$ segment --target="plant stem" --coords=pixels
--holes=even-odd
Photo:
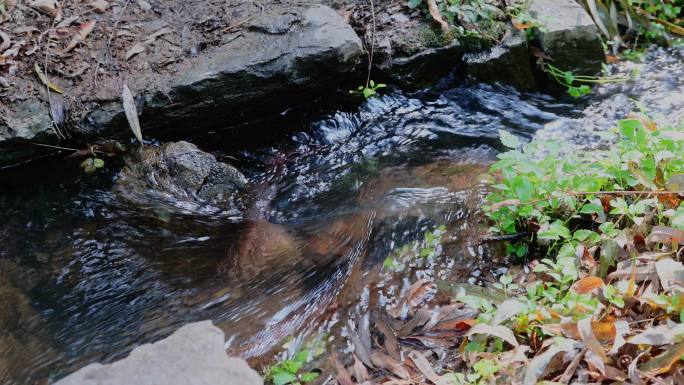
[[[374,48],[376,29],[376,22],[375,17],[374,2],[373,0],[369,0],[371,9],[372,22],[371,45],[369,54],[368,69],[367,78],[365,87],[368,88],[370,80],[373,60]]]

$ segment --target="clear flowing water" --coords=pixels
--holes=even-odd
[[[228,349],[249,358],[269,352],[282,338],[313,328],[343,303],[337,299],[354,278],[378,266],[392,249],[420,238],[425,230],[444,223],[458,248],[451,252],[453,260],[485,258],[487,252],[475,245],[482,187],[477,179],[499,152],[498,130],[505,129],[527,139],[537,136],[570,138],[576,145],[592,144],[592,134],[631,110],[629,97],[640,99],[655,112],[677,118],[684,109],[682,51],[652,53],[636,82],[606,86],[588,100],[578,102],[541,95],[519,93],[508,87],[485,85],[441,87],[409,95],[397,91],[367,101],[353,111],[339,111],[297,127],[282,127],[294,133],[276,144],[247,151],[233,151],[220,132],[197,140],[200,147],[240,166],[251,182],[240,198],[243,210],[226,214],[193,213],[153,202],[142,207],[121,199],[114,190],[119,165],[108,161],[107,170],[94,176],[81,176],[76,162],[56,162],[0,174],[0,383],[23,384],[54,380],[89,363],[119,359],[137,345],[164,337],[184,323],[210,318],[226,332]]]

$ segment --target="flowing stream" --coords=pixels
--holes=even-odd
[[[227,333],[226,349],[246,357],[256,357],[271,351],[283,338],[311,330],[350,302],[340,298],[364,296],[364,288],[390,251],[422,237],[424,231],[439,225],[447,226],[452,245],[442,266],[463,272],[463,280],[490,257],[490,251],[476,245],[481,217],[478,209],[484,190],[478,179],[500,150],[498,130],[506,130],[528,140],[535,136],[567,140],[582,149],[598,144],[595,134],[635,108],[631,99],[639,100],[655,115],[674,122],[684,118],[684,50],[652,50],[645,64],[624,64],[614,70],[641,72],[633,82],[601,86],[589,99],[577,101],[537,94],[522,94],[508,87],[489,85],[442,85],[413,94],[396,91],[369,100],[351,111],[337,111],[295,127],[283,127],[294,134],[275,143],[235,152],[217,126],[217,132],[196,140],[198,146],[239,167],[251,181],[241,197],[242,209],[234,212],[204,214],[153,204],[143,208],[124,201],[113,191],[119,164],[109,161],[105,170],[93,176],[81,175],[76,162],[51,162],[0,174],[0,384],[30,384],[59,378],[91,362],[107,362],[124,357],[135,346],[164,337],[184,323],[210,318]]]

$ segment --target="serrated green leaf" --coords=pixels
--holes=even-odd
[[[514,149],[519,147],[520,143],[519,139],[515,136],[506,131],[502,130],[499,130],[500,139],[503,145],[507,147],[508,148],[510,148]]]

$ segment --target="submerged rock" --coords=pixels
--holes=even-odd
[[[214,156],[201,150],[191,143],[181,141],[168,143],[158,146],[146,146],[130,155],[126,158],[126,165],[119,174],[116,189],[124,198],[135,203],[146,205],[155,204],[158,196],[165,196],[185,208],[195,205],[210,205],[223,209],[231,207],[233,194],[241,189],[248,181],[236,168],[216,160]]]
[[[573,0],[534,0],[530,2],[529,11],[534,18],[537,26],[535,30],[535,37],[539,42],[543,51],[553,59],[553,64],[562,70],[572,72],[577,75],[594,75],[599,74],[605,61],[605,55],[598,29],[592,19],[582,6]]]
[[[145,344],[134,349],[126,358],[107,365],[97,363],[89,365],[58,381],[55,385],[132,385],[136,384],[155,385],[263,385],[262,379],[242,358],[228,357],[224,349],[224,333],[209,321],[202,321],[183,326],[170,336],[152,344]]]

